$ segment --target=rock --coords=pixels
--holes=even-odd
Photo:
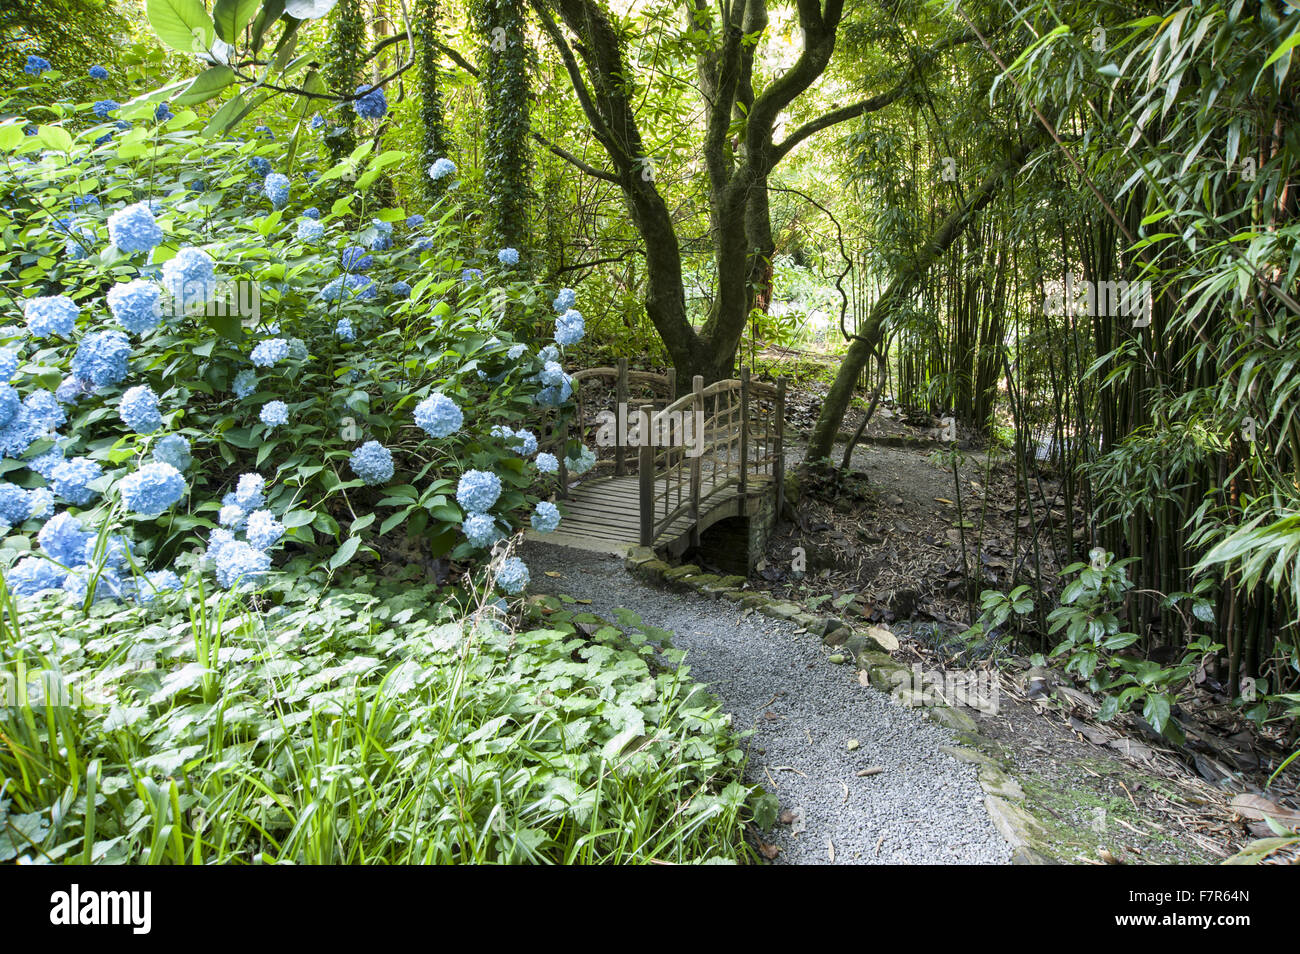
[[[665,580],[672,582],[681,580],[689,576],[698,575],[702,572],[699,566],[692,564],[686,564],[680,566],[671,568],[664,573]]]
[[[995,766],[985,764],[981,767],[979,773],[979,780],[986,794],[993,795],[1012,801],[1024,801],[1025,793],[1017,781]]]
[[[874,648],[889,653],[896,652],[900,646],[899,640],[889,630],[882,626],[874,625],[869,627],[863,634],[869,644],[874,644]]]
[[[944,706],[933,706],[925,710],[926,717],[933,721],[950,729],[961,731],[976,731],[977,726],[974,720],[963,712]]]
[[[758,607],[759,611],[765,615],[780,619],[789,620],[793,619],[800,613],[800,609],[797,605],[786,602],[770,602],[765,605]]]
[[[971,748],[944,745],[940,747],[941,751],[960,761],[970,764],[1000,768],[999,762],[982,752]]]
[[[663,581],[666,573],[673,569],[669,564],[662,560],[654,559],[639,564],[634,567],[630,568],[630,572],[636,577],[648,583],[656,584]]]
[[[638,567],[646,563],[657,560],[657,555],[651,547],[635,546],[630,549],[625,559],[625,568],[630,571],[634,571]]]
[[[1046,831],[1036,819],[1022,808],[996,795],[985,795],[985,806],[995,827],[1014,848],[1032,848],[1034,842],[1044,839],[1047,835]]]
[[[847,751],[854,751],[858,749],[860,745],[859,741],[856,739],[849,739],[846,745]]]
[[[853,631],[841,624],[836,626],[840,621],[832,620],[824,623],[823,643],[829,646],[840,646],[849,641]]]

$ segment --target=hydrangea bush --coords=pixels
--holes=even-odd
[[[0,127],[0,222],[7,237],[0,259],[7,315],[0,324],[0,519],[9,529],[0,563],[11,589],[27,597],[62,592],[89,599],[137,597],[145,601],[191,572],[228,587],[255,584],[274,568],[278,553],[307,553],[334,570],[365,552],[378,536],[401,533],[426,539],[431,553],[466,569],[488,564],[493,546],[519,528],[556,529],[562,514],[551,502],[559,452],[576,474],[592,456],[577,444],[561,449],[539,439],[572,399],[561,348],[580,341],[585,329],[572,291],[539,289],[525,279],[515,249],[466,250],[443,223],[451,217],[371,205],[366,189],[401,153],[374,154],[368,141],[334,166],[305,166],[270,129],[249,138],[213,135],[194,110],[113,89],[113,77],[97,77],[110,99],[47,108],[11,99]],[[507,594],[522,591],[529,571],[513,558],[495,561],[497,584]],[[359,115],[368,116],[384,104],[381,90],[353,101]],[[553,342],[516,339],[540,327],[551,328]]]

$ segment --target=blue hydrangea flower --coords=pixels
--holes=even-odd
[[[508,358],[512,360],[517,360],[525,354],[527,350],[527,346],[523,344],[516,344],[508,349],[507,354]]]
[[[69,237],[65,245],[65,254],[74,261],[79,261],[89,256],[96,246],[97,238],[94,230],[80,223],[70,223],[65,230]]]
[[[259,124],[254,127],[254,133],[269,141],[274,141],[275,137],[274,133],[268,126]]]
[[[551,345],[547,345],[539,351],[539,359],[543,362],[558,361],[560,356],[557,346]]]
[[[519,253],[514,247],[507,247],[500,250],[497,257],[501,265],[508,266],[513,266],[518,264],[520,258]]]
[[[303,339],[296,337],[288,338],[289,350],[289,357],[301,361],[307,361],[309,357],[307,346]]]
[[[247,473],[240,476],[235,491],[234,502],[247,512],[260,508],[264,502],[265,478],[255,473]]]
[[[298,241],[309,244],[319,242],[323,236],[325,229],[323,224],[310,217],[300,219],[297,226],[296,237]]]
[[[139,385],[126,390],[119,403],[119,416],[129,429],[140,434],[150,434],[162,427],[163,420],[158,408],[158,397],[148,386]]]
[[[83,338],[71,362],[71,369],[74,376],[97,387],[105,387],[113,385],[124,379],[127,373],[127,360],[131,352],[129,341],[121,332],[111,330],[92,333]]]
[[[580,476],[590,470],[596,463],[596,454],[586,446],[582,446],[577,457],[566,457],[566,466],[571,475]]]
[[[141,334],[156,327],[162,320],[161,290],[152,282],[140,279],[116,285],[107,293],[107,301],[110,312],[126,331],[133,334]]]
[[[539,470],[544,473],[557,473],[559,465],[558,459],[555,455],[548,452],[538,453],[535,459],[535,463]]]
[[[372,221],[372,225],[375,230],[375,236],[369,241],[369,249],[376,251],[382,251],[391,248],[393,228],[391,223],[376,219]]]
[[[232,383],[232,389],[238,399],[243,400],[255,392],[258,381],[256,372],[246,369],[237,374]]]
[[[51,62],[39,55],[29,54],[26,59],[24,68],[24,72],[30,75],[38,76],[51,68]]]
[[[161,570],[144,573],[145,581],[138,586],[136,596],[139,602],[145,604],[151,603],[159,593],[171,591],[179,591],[183,588],[181,581],[175,572],[171,570]]]
[[[168,102],[165,101],[158,104],[155,110],[154,117],[156,122],[162,123],[174,118],[174,114],[170,110]]]
[[[93,79],[101,81],[108,79],[109,74],[106,68],[101,65],[92,65],[88,70],[88,76]]]
[[[543,533],[553,532],[559,525],[561,517],[558,507],[554,503],[547,501],[540,501],[536,506],[531,517],[531,524],[534,530]]]
[[[278,400],[268,402],[262,407],[259,417],[262,423],[270,428],[285,425],[288,421],[288,408],[285,402]]]
[[[290,180],[284,174],[272,172],[265,177],[262,188],[264,194],[271,202],[273,206],[278,209],[284,206],[288,200],[290,188]]]
[[[123,502],[129,510],[147,517],[156,517],[177,503],[188,492],[186,482],[178,470],[169,464],[158,462],[145,463],[138,471],[125,477],[118,485]]]
[[[402,280],[394,281],[390,286],[390,292],[394,297],[404,299],[410,296],[412,288],[410,284]]]
[[[70,337],[75,329],[75,324],[80,312],[79,306],[69,297],[62,295],[30,298],[25,304],[24,311],[28,331],[35,337],[41,338],[53,335],[63,337]]]
[[[47,487],[32,489],[28,494],[30,508],[29,519],[35,519],[42,520],[51,515],[54,510],[55,498],[53,492]]]
[[[315,112],[309,123],[309,128],[314,131],[317,131],[325,126],[325,121],[320,112]]]
[[[248,160],[249,167],[260,177],[264,179],[271,171],[271,164],[265,157],[259,156],[251,156]]]
[[[138,203],[126,207],[113,213],[108,220],[108,229],[111,242],[119,249],[126,253],[148,252],[163,241],[164,236],[161,228],[157,223],[147,203]]]
[[[482,513],[469,513],[462,523],[462,531],[470,544],[477,548],[488,548],[504,536],[497,526],[495,520],[491,515]]]
[[[64,424],[67,418],[66,413],[56,397],[45,389],[38,389],[29,393],[23,401],[23,407],[31,424],[45,432],[52,432]]]
[[[92,109],[94,115],[101,119],[106,119],[111,112],[120,109],[120,103],[110,99],[105,99],[94,102]]]
[[[289,352],[289,344],[285,339],[279,338],[261,340],[254,348],[250,357],[253,364],[259,367],[271,367],[288,356]]]
[[[84,559],[85,542],[95,535],[82,529],[80,520],[65,510],[46,522],[37,535],[38,542],[42,550],[49,558],[69,567],[79,566]]]
[[[337,301],[342,298],[353,299],[368,299],[375,298],[378,294],[377,289],[372,280],[364,276],[355,274],[346,274],[331,281],[321,290],[320,295],[325,301]]]
[[[538,440],[535,434],[525,429],[520,429],[514,432],[514,439],[510,444],[521,456],[528,457],[536,453],[538,449]]]
[[[48,436],[43,428],[36,422],[32,421],[25,408],[10,422],[0,427],[0,455],[12,457],[22,456],[36,439],[43,436]]]
[[[341,265],[345,271],[353,273],[365,272],[372,267],[374,259],[365,249],[358,246],[350,246],[344,250],[341,256]]]
[[[230,588],[242,583],[252,583],[261,579],[270,568],[271,560],[269,555],[241,541],[232,541],[217,549],[215,556],[217,581],[222,587]]]
[[[434,241],[432,237],[428,236],[419,236],[412,245],[413,250],[419,252],[427,251],[432,249],[434,245]]]
[[[233,502],[221,505],[218,515],[218,522],[220,526],[235,530],[241,528],[246,521],[247,515],[243,509]]]
[[[302,216],[309,219],[319,220],[321,216],[319,209],[313,206],[303,209]]]
[[[568,309],[556,319],[554,338],[560,346],[568,346],[576,344],[581,341],[585,334],[585,322],[581,313],[573,309]]]
[[[408,229],[415,229],[423,225],[425,221],[424,215],[418,214],[412,214],[406,221],[406,225]]]
[[[182,473],[189,468],[192,459],[189,440],[178,434],[171,434],[160,439],[154,446],[152,456],[155,461],[168,464]]]
[[[570,288],[562,288],[552,303],[553,309],[558,313],[562,313],[573,307],[576,302],[576,292]]]
[[[0,353],[0,381],[10,381],[17,371],[21,360],[19,351],[14,348],[1,348]]]
[[[462,475],[458,483],[456,498],[463,510],[468,512],[485,513],[495,504],[501,493],[502,487],[499,477],[490,472],[479,470],[469,470]]]
[[[7,425],[17,417],[22,409],[22,402],[17,391],[8,384],[0,384],[0,427]]]
[[[62,403],[69,404],[76,404],[87,392],[84,381],[71,375],[64,378],[55,392],[56,399]]]
[[[377,441],[372,440],[365,443],[351,454],[349,462],[353,472],[368,485],[373,486],[384,484],[392,478],[394,471],[392,452]]]
[[[87,485],[102,476],[102,468],[98,463],[83,457],[76,457],[61,462],[52,469],[50,481],[53,493],[78,506],[84,506],[90,503],[98,493]]]
[[[85,542],[82,562],[89,566],[106,567],[119,570],[124,569],[128,566],[133,555],[128,542],[121,535],[110,535],[104,541],[104,552],[96,557],[100,542],[97,535],[93,535]]]
[[[275,544],[284,533],[285,527],[277,521],[269,510],[258,510],[249,515],[246,527],[246,537],[249,544],[259,550],[265,551]]]
[[[51,562],[35,556],[25,556],[4,573],[5,582],[10,591],[20,596],[35,596],[48,591],[61,591],[67,573]]]
[[[48,481],[52,478],[53,469],[65,459],[63,452],[56,444],[51,450],[27,462],[29,469],[43,477]]]
[[[28,491],[9,482],[2,482],[0,486],[0,522],[15,526],[21,524],[31,516],[31,504]]]
[[[515,595],[521,592],[529,583],[530,575],[526,564],[517,557],[510,557],[503,562],[496,575],[496,584],[502,591],[510,595]]]
[[[206,302],[212,298],[216,290],[215,262],[205,251],[195,248],[184,248],[173,258],[163,264],[162,284],[179,307],[184,310],[193,305]]]
[[[429,166],[428,173],[431,179],[435,181],[441,180],[447,176],[456,174],[456,166],[452,161],[446,158],[438,158],[434,163]]]
[[[376,120],[383,117],[389,108],[382,87],[374,86],[367,84],[360,84],[353,93],[358,97],[352,101],[352,107],[358,116],[364,119]]]
[[[562,384],[567,380],[567,376],[559,362],[551,360],[545,362],[539,376],[542,383],[548,386],[558,386]]]
[[[475,268],[467,268],[462,271],[461,278],[462,282],[468,283],[482,279],[483,274],[482,270]]]
[[[455,433],[463,425],[463,412],[451,399],[440,393],[434,393],[418,404],[414,411],[415,422],[433,438],[443,438]]]
[[[335,335],[342,340],[350,342],[355,340],[355,330],[351,322],[348,318],[342,318],[337,321],[334,331]]]

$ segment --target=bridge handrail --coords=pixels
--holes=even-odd
[[[701,500],[735,484],[743,497],[748,491],[750,475],[773,478],[779,514],[782,501],[784,469],[783,431],[785,380],[780,378],[776,385],[750,381],[748,369],[742,368],[740,379],[725,379],[704,387],[702,376],[694,376],[691,391],[650,415],[649,434],[665,438],[657,446],[648,439],[639,449],[640,541],[647,546],[684,513],[690,513],[692,544],[698,545]],[[754,415],[756,400],[772,402],[771,413]],[[706,460],[710,465],[711,479],[705,494],[703,471]],[[685,439],[690,438],[697,452],[688,455]],[[675,440],[674,427],[680,432],[682,440]]]

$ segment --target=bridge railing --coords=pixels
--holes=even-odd
[[[593,424],[591,418],[592,386],[602,384],[614,391],[614,414],[618,414],[620,408],[629,407],[632,402],[663,406],[671,401],[676,390],[676,370],[671,368],[664,374],[629,369],[627,358],[619,358],[617,365],[583,369],[573,373],[570,379],[574,393],[575,413],[573,420],[562,419],[551,443],[555,448],[559,462],[559,497],[566,497],[570,485],[566,449],[572,436],[585,445],[594,446],[598,457],[594,472],[623,476],[633,472],[637,463],[636,453],[623,441],[618,439],[609,447],[588,439],[587,432],[600,424]],[[607,406],[599,410],[610,410]]]
[[[741,496],[748,493],[756,476],[774,481],[779,514],[783,489],[783,430],[785,382],[782,378],[774,385],[750,381],[748,369],[742,369],[740,378],[720,381],[705,387],[701,376],[694,377],[691,391],[659,410],[647,405],[639,412],[641,443],[638,454],[640,521],[640,543],[648,546],[684,514],[689,517],[692,545],[698,545],[699,523],[704,503],[713,495],[734,485]]]

